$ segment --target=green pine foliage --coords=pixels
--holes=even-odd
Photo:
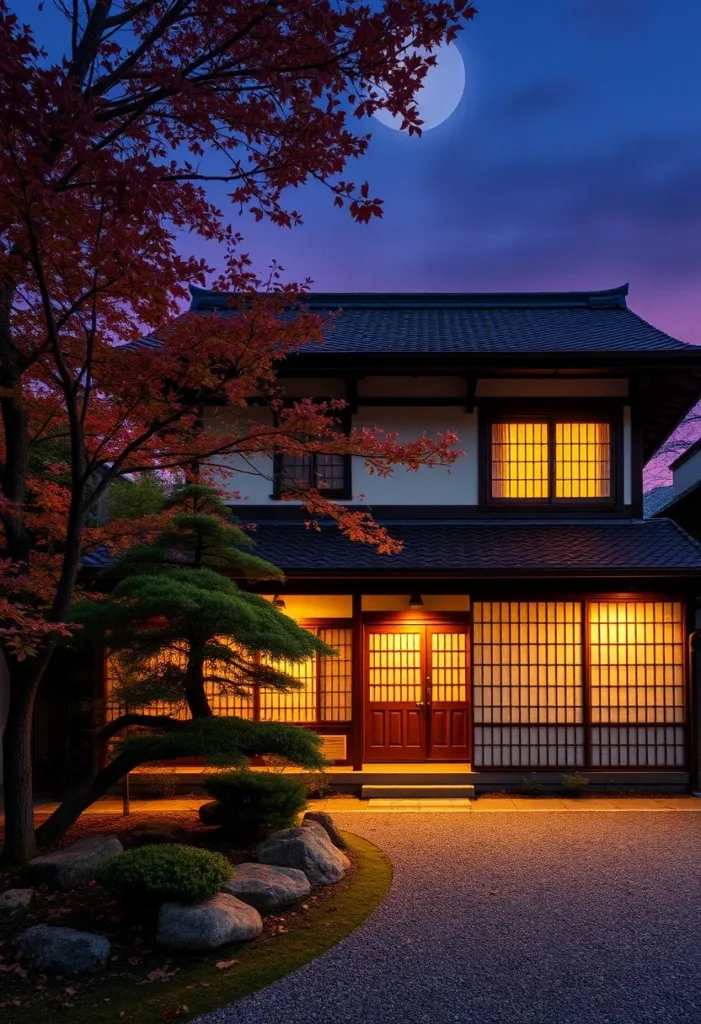
[[[206,825],[218,826],[224,835],[244,845],[258,841],[274,830],[288,828],[294,825],[307,800],[304,785],[300,780],[293,777],[263,772],[240,771],[222,773],[211,776],[205,781],[204,788],[215,800],[201,806],[199,813],[200,819]]]
[[[137,848],[120,854],[103,864],[97,874],[97,881],[128,907],[151,907],[166,901],[189,903],[200,902],[215,894],[232,875],[232,865],[222,854],[181,844],[163,844]]]
[[[119,578],[107,600],[81,602],[74,610],[73,619],[84,627],[77,636],[87,644],[101,644],[118,654],[119,680],[112,697],[130,711],[146,708],[155,701],[163,701],[173,709],[186,706],[194,719],[211,715],[207,693],[249,695],[253,686],[264,686],[286,691],[299,687],[288,666],[318,654],[334,654],[333,650],[259,596],[243,590],[230,574],[253,580],[280,580],[281,570],[253,554],[251,537],[231,521],[228,510],[214,488],[193,484],[179,487],[163,499],[164,510],[170,514],[169,527],[152,543],[134,548],[121,558],[114,571]]]
[[[120,750],[136,764],[187,758],[205,758],[210,766],[224,768],[245,768],[253,757],[265,755],[281,756],[291,763],[312,770],[321,770],[326,763],[322,751],[322,741],[315,733],[281,723],[248,721],[237,717],[211,717],[182,722],[176,730],[157,734],[138,733],[127,738],[120,743]]]

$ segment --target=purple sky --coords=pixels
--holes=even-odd
[[[386,200],[384,221],[356,226],[344,212],[333,208],[324,189],[313,184],[291,197],[306,219],[303,227],[288,231],[242,220],[247,249],[261,269],[275,256],[292,278],[313,277],[315,290],[529,290],[606,288],[630,281],[630,306],[660,328],[686,341],[701,342],[701,8],[700,0],[678,0],[665,6],[656,0],[563,0],[490,0],[457,41],[466,65],[467,88],[454,116],[419,139],[406,137],[370,120],[373,138],[368,156],[348,169],[349,180],[370,179],[371,191]]]
[[[454,116],[419,139],[405,137],[372,119],[362,127],[373,132],[369,155],[347,168],[346,180],[370,180],[371,192],[385,199],[385,219],[366,225],[353,224],[347,212],[333,208],[328,191],[314,183],[292,194],[289,203],[304,214],[305,225],[290,231],[231,214],[258,271],[264,271],[274,257],[284,266],[286,279],[312,278],[315,291],[441,291],[599,289],[630,282],[630,307],[658,327],[686,341],[701,343],[701,3],[696,0],[543,0],[477,0],[481,12],[457,40],[466,66],[466,89]],[[39,15],[33,0],[13,0],[16,11],[35,25],[39,39],[53,54],[66,29],[51,4]],[[195,242],[194,247],[217,265],[219,254]],[[225,205],[224,186],[213,194]]]

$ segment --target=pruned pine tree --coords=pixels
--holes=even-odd
[[[231,723],[203,725],[203,720],[212,720],[212,698],[248,700],[257,686],[287,691],[300,687],[291,666],[317,654],[333,655],[335,651],[276,608],[270,601],[243,589],[231,576],[252,580],[281,580],[281,570],[255,555],[251,538],[231,518],[215,488],[189,483],[176,489],[163,502],[170,524],[152,543],[132,548],[110,569],[119,579],[105,600],[84,600],[75,606],[71,620],[82,627],[71,642],[106,647],[115,670],[110,695],[110,720],[97,736],[100,743],[116,739],[115,755],[101,771],[78,787],[36,833],[41,845],[55,841],[80,813],[126,772],[144,762],[162,758],[165,742],[171,757],[202,756],[220,765],[238,766],[254,755],[270,753],[313,769],[323,764],[317,737],[292,727],[271,723],[254,723],[232,715]],[[125,729],[138,726],[143,743],[124,737]]]

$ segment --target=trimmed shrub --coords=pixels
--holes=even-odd
[[[214,895],[233,874],[232,864],[221,854],[183,844],[166,844],[140,847],[120,854],[104,864],[97,873],[97,881],[123,902],[131,906],[142,904],[152,906],[167,901],[195,903]]]
[[[272,831],[293,826],[300,812],[305,808],[307,800],[304,784],[297,778],[263,772],[240,771],[217,774],[208,778],[204,784],[206,790],[215,800],[200,807],[200,820],[207,825],[215,825],[221,828],[223,834],[243,844],[251,843],[263,838]]]

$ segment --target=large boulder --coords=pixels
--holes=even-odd
[[[312,885],[329,885],[341,881],[350,865],[348,858],[333,845],[324,829],[315,822],[311,822],[308,826],[283,830],[273,833],[262,845],[258,853],[259,861],[266,864],[297,868],[304,872]]]
[[[261,911],[271,911],[288,906],[306,897],[310,892],[310,883],[303,871],[295,868],[256,863],[243,863],[235,866],[232,878],[221,887],[221,891],[234,896]]]
[[[199,904],[163,903],[158,914],[157,944],[175,951],[194,952],[203,952],[256,938],[262,932],[262,919],[256,909],[227,892],[219,892]]]
[[[36,925],[23,932],[19,940],[19,952],[21,956],[31,958],[40,970],[60,974],[83,974],[103,968],[109,959],[111,949],[109,941],[103,936],[59,926]]]
[[[50,887],[66,891],[92,880],[100,866],[123,851],[123,847],[117,836],[98,836],[78,841],[55,852],[34,858],[25,867],[25,877],[35,883],[44,883]]]
[[[302,827],[308,826],[311,822],[319,825],[324,829],[332,843],[339,849],[346,849],[347,845],[336,826],[331,815],[326,812],[320,811],[311,811],[305,813],[302,824]]]
[[[29,910],[34,900],[34,889],[19,888],[7,890],[0,894],[0,920],[6,920]]]

